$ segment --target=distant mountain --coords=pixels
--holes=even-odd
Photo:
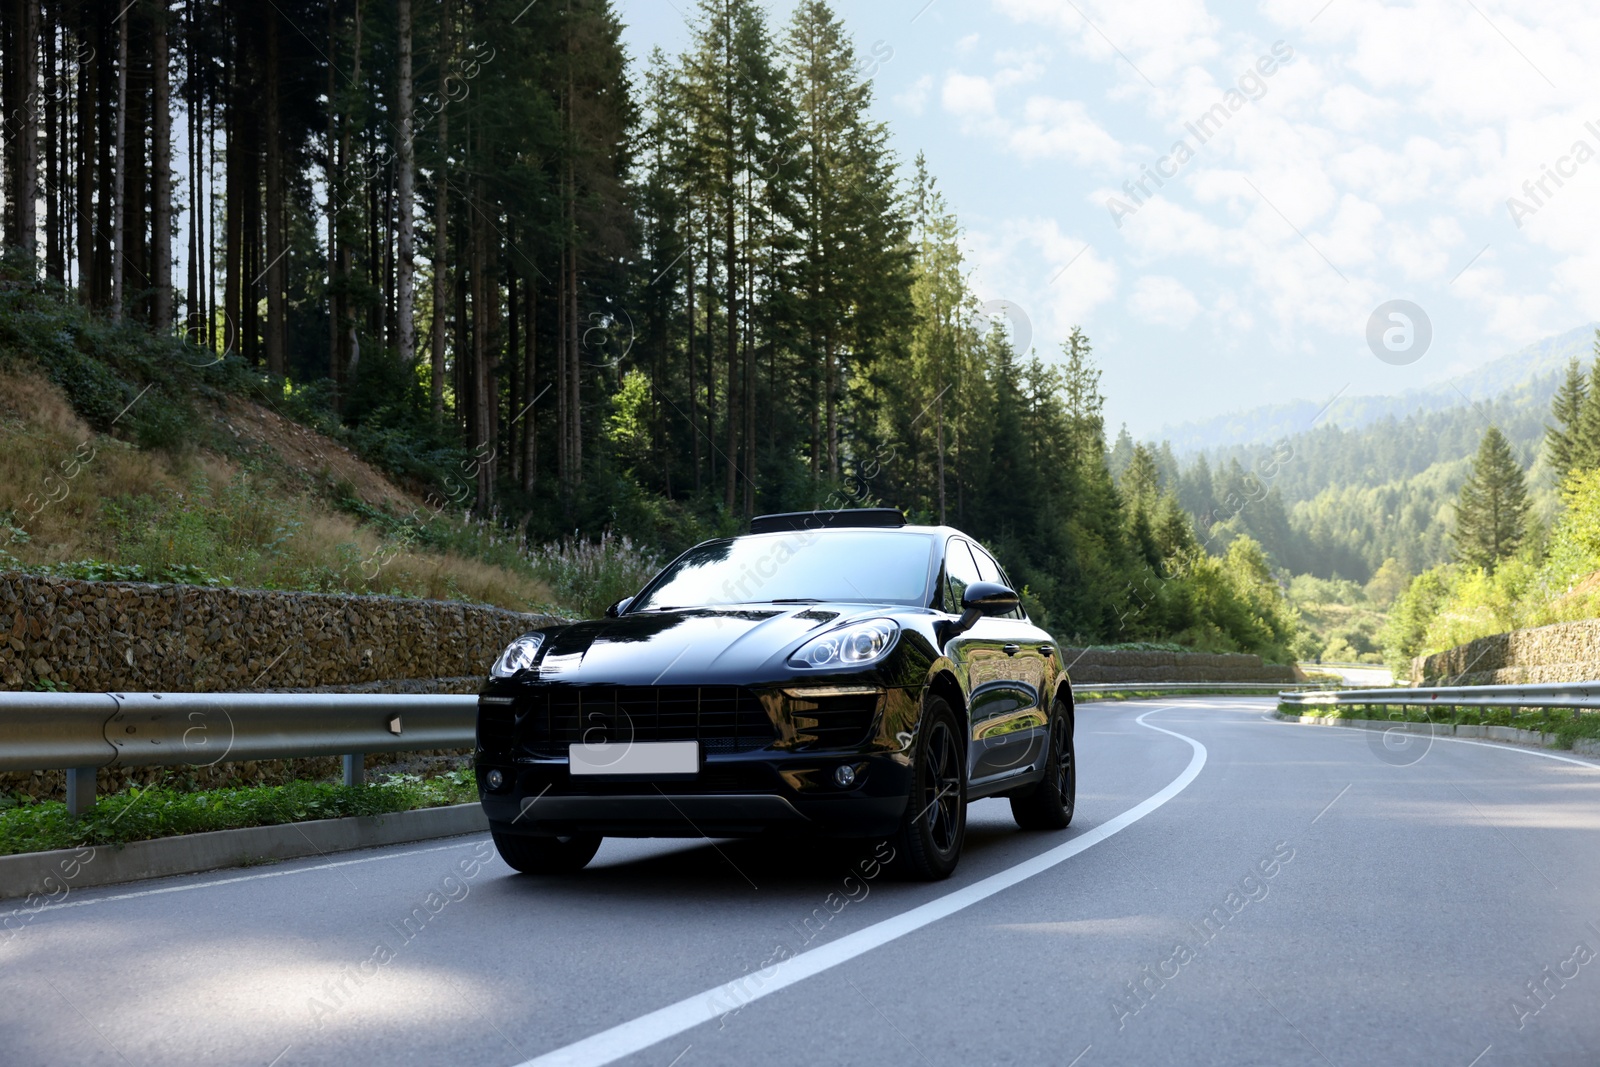
[[[1351,431],[1389,418],[1402,419],[1409,415],[1466,407],[1466,402],[1496,398],[1526,390],[1526,400],[1537,401],[1541,396],[1546,405],[1569,358],[1576,357],[1585,362],[1592,358],[1597,323],[1590,323],[1542,340],[1459,376],[1395,395],[1340,396],[1330,404],[1325,400],[1298,400],[1166,427],[1155,438],[1169,442],[1173,451],[1181,457],[1237,446],[1267,443],[1303,433],[1311,427],[1334,424]]]
[[[1155,450],[1162,483],[1194,517],[1213,552],[1243,533],[1260,541],[1277,564],[1291,572],[1366,581],[1389,557],[1413,574],[1451,558],[1454,503],[1485,430],[1492,424],[1504,433],[1528,477],[1537,516],[1547,522],[1557,508],[1553,473],[1542,455],[1551,402],[1571,357],[1590,363],[1595,329],[1591,324],[1545,340],[1454,379],[1391,397],[1341,397],[1318,419],[1320,405],[1307,402],[1278,405],[1178,428]],[[1112,454],[1113,470],[1132,452],[1131,442],[1119,441]]]

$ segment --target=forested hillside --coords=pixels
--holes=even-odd
[[[1499,427],[1530,477],[1538,514],[1548,520],[1555,503],[1555,483],[1540,455],[1551,402],[1564,370],[1537,373],[1493,397],[1473,402],[1458,394],[1456,406],[1401,415],[1346,416],[1353,426],[1326,417],[1269,443],[1236,445],[1182,457],[1169,445],[1153,449],[1163,484],[1172,488],[1201,531],[1224,543],[1243,532],[1261,542],[1278,565],[1294,573],[1367,582],[1386,559],[1395,559],[1412,575],[1449,560],[1453,501],[1468,473],[1470,461],[1487,426]],[[1119,474],[1131,461],[1135,442],[1120,436],[1112,451],[1112,466]]]
[[[616,9],[606,0],[531,5],[524,0],[134,0],[126,6],[32,0],[3,6],[7,282],[0,290],[0,357],[42,367],[95,431],[177,453],[205,442],[195,405],[242,393],[344,441],[428,500],[434,515],[355,513],[387,537],[409,546],[445,511],[525,553],[559,535],[591,540],[610,530],[670,552],[760,512],[887,502],[921,519],[957,523],[997,547],[1036,614],[1075,639],[1171,638],[1286,657],[1296,625],[1253,542],[1208,554],[1182,516],[1116,489],[1110,475],[1091,340],[1077,330],[1058,356],[1017,351],[968,289],[960,226],[921,162],[898,157],[874,112],[871,70],[826,2],[805,0],[780,27],[752,0],[700,0],[683,55],[626,56]],[[12,536],[17,559],[47,560],[58,547]],[[12,533],[28,534],[17,500],[0,500]]]

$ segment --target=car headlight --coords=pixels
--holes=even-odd
[[[877,619],[851,625],[825,633],[802,646],[789,660],[791,665],[813,668],[862,666],[880,659],[890,650],[899,634],[899,626],[891,620]]]
[[[546,635],[536,632],[521,635],[509,645],[491,667],[490,676],[497,678],[509,678],[521,671],[533,667]]]

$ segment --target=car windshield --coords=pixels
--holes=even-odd
[[[925,533],[863,531],[801,531],[749,536],[701,544],[673,562],[630,608],[629,612],[740,603],[855,602],[924,605],[934,537]]]

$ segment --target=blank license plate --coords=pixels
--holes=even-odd
[[[699,750],[697,741],[655,742],[572,744],[569,750],[569,773],[574,776],[615,775],[695,775],[699,769]]]

